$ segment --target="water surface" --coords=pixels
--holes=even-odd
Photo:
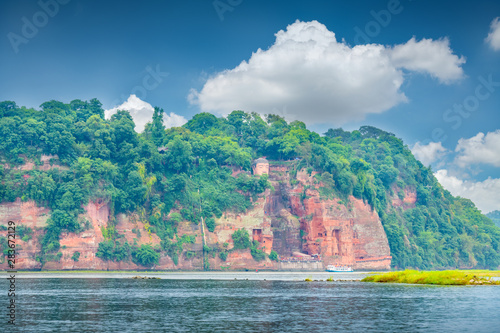
[[[17,298],[16,320],[19,331],[26,332],[272,332],[367,332],[499,332],[500,286],[457,287],[371,284],[356,282],[313,282],[293,281],[308,275],[317,278],[330,276],[335,274],[318,275],[303,273],[262,273],[194,274],[197,279],[186,279],[191,273],[178,274],[183,279],[173,279],[171,274],[159,274],[162,280],[133,280],[128,273],[105,277],[88,275],[84,278],[77,274],[62,274],[64,278],[39,273],[36,278],[26,273],[16,280]],[[6,279],[2,279],[1,288],[7,289]],[[347,275],[340,274],[334,277],[346,279]]]

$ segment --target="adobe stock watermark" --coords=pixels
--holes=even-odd
[[[393,15],[398,15],[402,12],[404,8],[400,0],[389,0],[387,4],[386,9],[383,9],[377,12],[373,10],[369,11],[371,15],[374,19],[366,23],[363,30],[357,26],[353,28],[356,33],[353,41],[357,44],[368,44],[371,42],[371,38],[378,36],[381,32],[383,28],[387,27],[391,23]],[[412,2],[414,0],[404,0],[408,2]]]
[[[60,6],[68,4],[71,0],[40,0],[36,3],[42,9],[34,13],[30,20],[25,16],[21,17],[22,26],[19,34],[12,32],[7,33],[7,37],[15,53],[19,53],[19,46],[22,44],[27,44],[31,40],[36,37],[39,32],[39,30],[47,25],[49,21],[49,17],[52,18],[58,14],[60,10]]]
[[[16,270],[16,232],[15,228],[16,226],[14,221],[8,221],[7,226],[8,224],[7,243],[8,248],[6,253],[8,260],[8,267],[7,274],[9,275],[7,278],[8,282],[7,297],[8,295],[7,318],[7,324],[16,325],[16,275],[17,271]]]
[[[145,68],[146,74],[143,78],[141,84],[133,87],[129,95],[121,94],[120,99],[113,101],[112,105],[118,105],[124,102],[132,94],[136,95],[139,99],[144,100],[147,98],[148,92],[155,90],[164,80],[170,74],[167,72],[161,72],[159,63],[154,69],[149,65]]]
[[[487,78],[481,76],[477,77],[479,82],[475,88],[473,93],[464,98],[462,102],[454,104],[453,107],[448,109],[443,112],[442,118],[444,122],[450,124],[452,130],[458,130],[462,125],[464,120],[468,118],[479,109],[481,102],[489,99],[500,85],[500,81],[494,81],[492,74],[489,74]],[[432,130],[430,139],[427,139],[421,143],[426,145],[432,142],[439,142],[444,143],[448,137],[446,134],[444,129],[440,127],[437,127]]]
[[[212,3],[213,5],[215,10],[219,17],[220,21],[224,21],[224,13],[229,12],[231,12],[244,1],[242,0],[216,0]]]

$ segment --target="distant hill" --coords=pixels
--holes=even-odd
[[[488,217],[499,227],[500,227],[500,211],[498,210],[494,210],[496,211],[491,212],[485,215]]]
[[[327,263],[365,263],[389,260],[393,268],[413,267],[427,269],[467,267],[496,268],[500,266],[500,229],[478,210],[472,201],[453,196],[439,184],[432,171],[417,161],[406,144],[393,134],[367,125],[351,132],[332,128],[323,135],[310,131],[302,121],[288,122],[280,116],[234,111],[225,118],[208,113],[198,113],[182,127],[165,129],[163,122],[163,110],[158,107],[142,133],[136,133],[133,119],[128,111],[119,111],[106,120],[101,103],[94,99],[88,101],[74,100],[67,104],[52,100],[41,105],[39,110],[20,107],[11,101],[0,102],[0,206],[0,212],[28,221],[18,228],[21,251],[32,251],[28,262],[41,269],[94,269],[108,263],[117,269],[138,269],[136,265],[174,269],[237,269],[243,267],[277,267],[277,260],[297,252],[320,256]],[[253,160],[266,157],[269,174],[252,171]],[[7,253],[7,237],[1,236],[0,251]],[[362,244],[375,244],[373,251]],[[371,239],[369,229],[378,230]],[[1,220],[9,221],[6,214]]]

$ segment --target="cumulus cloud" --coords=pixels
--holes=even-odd
[[[496,51],[500,50],[500,17],[497,17],[491,22],[490,27],[490,31],[486,39],[486,42]]]
[[[139,99],[136,95],[132,94],[124,103],[118,106],[108,110],[105,110],[105,117],[108,119],[119,110],[124,110],[129,111],[135,123],[135,130],[138,132],[142,132],[144,130],[146,123],[152,121],[152,117],[154,112],[154,108],[148,103]],[[172,112],[169,114],[164,113],[164,124],[166,128],[181,126],[188,121],[183,117]]]
[[[242,61],[237,67],[220,72],[208,79],[200,91],[191,90],[188,99],[190,103],[198,105],[202,111],[211,111],[226,115],[236,109],[258,112],[262,114],[285,109],[289,120],[301,119],[309,123],[328,122],[344,123],[348,121],[363,119],[367,114],[381,113],[408,99],[400,89],[404,81],[403,68],[430,74],[446,84],[463,76],[461,65],[466,61],[453,54],[446,39],[436,41],[425,39],[419,42],[413,38],[405,44],[392,47],[377,44],[357,45],[352,47],[343,42],[338,42],[334,33],[328,30],[326,26],[316,21],[306,22],[297,21],[275,34],[275,43],[267,50],[258,49],[247,61]]]
[[[496,130],[495,132],[490,132],[485,135],[485,134],[481,132],[471,138],[467,139],[463,138],[459,140],[455,150],[459,154],[456,158],[456,162],[459,166],[464,167],[469,165],[482,163],[486,164],[490,164],[497,167],[500,167],[500,130]]]
[[[411,150],[414,156],[419,160],[426,166],[428,166],[434,162],[442,158],[446,153],[447,149],[443,147],[441,142],[431,142],[426,145],[417,142]]]
[[[435,175],[442,186],[456,196],[460,196],[472,200],[479,209],[485,214],[494,210],[500,210],[500,199],[498,195],[500,192],[500,179],[495,179],[489,178],[481,182],[477,182],[469,180],[463,180],[449,174],[447,170],[443,169],[436,172]]]
[[[391,59],[396,67],[402,67],[412,71],[427,73],[436,78],[441,82],[448,84],[463,77],[463,70],[461,66],[466,62],[465,58],[454,55],[449,44],[449,40],[445,38],[435,41],[431,39],[423,39],[418,42],[414,37],[406,43],[394,46],[391,53]]]
[[[105,117],[108,119],[119,110],[125,110],[129,112],[133,119],[136,125],[134,129],[138,132],[142,132],[147,122],[151,121],[154,110],[154,108],[148,103],[139,99],[136,95],[132,94],[124,103],[111,109],[105,111]]]
[[[164,124],[166,128],[176,127],[180,127],[186,123],[187,119],[184,117],[180,115],[178,115],[172,112],[170,112],[170,114],[165,113],[164,116]]]

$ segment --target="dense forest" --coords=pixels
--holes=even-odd
[[[246,212],[252,205],[252,199],[271,187],[266,175],[258,177],[242,173],[233,178],[232,171],[236,169],[250,170],[252,159],[264,156],[273,161],[294,161],[295,171],[305,168],[319,172],[323,186],[320,190],[321,195],[345,198],[351,195],[364,200],[379,214],[388,238],[394,266],[398,268],[414,267],[423,269],[453,267],[497,268],[500,264],[500,229],[477,209],[470,200],[454,197],[438,183],[431,170],[416,160],[407,146],[393,134],[366,125],[352,132],[332,128],[322,135],[308,130],[302,121],[288,122],[280,116],[234,111],[225,118],[206,113],[197,114],[182,127],[165,129],[163,122],[163,109],[156,108],[152,119],[141,134],[135,132],[133,119],[127,111],[119,111],[106,120],[100,101],[93,99],[89,101],[74,100],[67,104],[56,101],[44,102],[38,110],[17,106],[15,102],[5,101],[0,103],[0,164],[0,202],[30,199],[53,210],[41,240],[42,252],[37,260],[44,262],[58,259],[60,233],[65,230],[79,232],[88,228],[88,223],[79,217],[89,199],[104,199],[112,208],[112,218],[103,232],[106,240],[99,245],[98,256],[105,260],[131,260],[147,266],[158,261],[159,253],[166,253],[176,262],[184,243],[194,242],[190,238],[177,236],[177,225],[181,220],[197,224],[203,221],[210,233],[215,227],[215,220],[227,211]],[[114,231],[113,216],[121,212],[136,212],[146,223],[144,232],[155,233],[162,239],[161,247],[129,244]],[[11,167],[31,161],[41,164],[41,154],[57,156],[57,163],[67,167],[47,170],[17,170]],[[405,198],[405,190],[416,192],[418,198],[414,208],[406,209],[392,206],[391,197]],[[253,256],[262,256],[262,252],[252,248]],[[30,237],[30,230],[23,230],[23,237]],[[223,258],[227,254],[223,251],[218,254]]]

